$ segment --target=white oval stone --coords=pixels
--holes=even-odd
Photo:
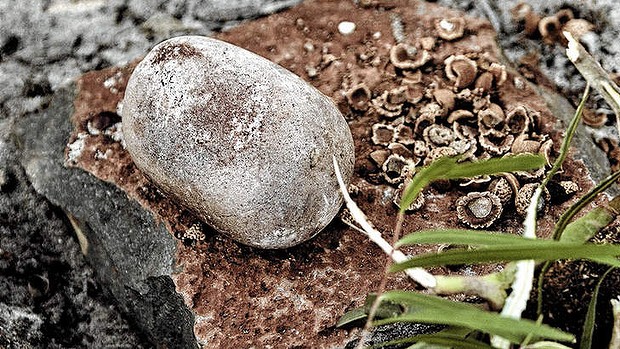
[[[355,30],[356,28],[356,24],[352,22],[347,21],[343,21],[338,24],[338,29],[340,33],[344,35],[348,35],[352,34]]]
[[[170,39],[157,45],[136,68],[127,84],[122,111],[123,131],[127,148],[137,166],[161,188],[191,209],[215,229],[244,244],[262,248],[286,248],[310,239],[326,226],[338,212],[342,202],[332,164],[332,156],[336,156],[347,181],[353,172],[354,146],[348,125],[331,100],[289,71],[251,52],[221,41],[205,37],[187,36]]]

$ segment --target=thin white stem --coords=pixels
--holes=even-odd
[[[397,263],[402,263],[408,259],[401,251],[393,249],[391,245],[382,237],[381,233],[374,228],[368,221],[366,216],[350,197],[345,183],[342,177],[339,165],[335,157],[333,157],[333,162],[336,175],[346,205],[355,221],[360,225],[361,229],[357,229],[364,233],[373,242],[378,246]],[[404,271],[413,281],[424,287],[432,289],[438,284],[434,276],[422,268],[411,268]]]
[[[516,271],[514,280],[511,286],[512,291],[508,297],[502,310],[501,315],[509,318],[520,319],[522,313],[526,308],[532,287],[534,275],[535,264],[535,260],[522,260],[516,262]],[[523,236],[527,238],[536,239],[536,220],[539,200],[544,188],[540,185],[535,191],[530,201],[524,223],[524,229]],[[493,336],[491,342],[492,345],[497,348],[508,349],[510,346],[510,342],[504,338],[497,336]]]
[[[612,308],[612,312],[614,320],[612,332],[612,337],[609,344],[609,349],[616,349],[620,348],[620,296],[619,299],[612,299],[611,302]]]

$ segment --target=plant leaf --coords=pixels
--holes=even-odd
[[[395,247],[399,247],[407,245],[420,244],[438,244],[447,243],[457,245],[468,245],[472,246],[485,245],[489,246],[496,245],[505,245],[521,243],[531,243],[532,239],[525,238],[521,236],[498,232],[462,229],[428,229],[408,234],[396,243]]]
[[[574,216],[589,204],[600,194],[620,179],[620,171],[617,171],[609,176],[599,183],[585,195],[582,197],[564,212],[556,223],[553,235],[553,240],[559,240],[561,237],[565,229]]]
[[[513,155],[500,158],[492,158],[487,160],[459,163],[449,169],[441,178],[447,179],[469,178],[484,175],[489,175],[507,172],[525,171],[537,169],[545,165],[545,159],[541,155],[529,154],[521,154],[519,155]]]
[[[451,168],[457,164],[457,158],[445,157],[437,159],[428,166],[423,168],[418,172],[414,176],[403,192],[400,204],[400,211],[405,212],[407,208],[411,205],[422,190],[425,187],[433,181],[441,177],[441,174],[446,172]]]
[[[356,308],[346,312],[345,314],[341,316],[336,325],[337,328],[345,327],[346,326],[351,325],[356,322],[365,319],[367,316],[367,314],[364,307]]]
[[[400,204],[401,212],[404,212],[411,204],[419,194],[423,188],[433,181],[439,179],[451,179],[466,178],[507,172],[532,170],[544,166],[545,160],[542,156],[530,154],[519,154],[521,155],[508,156],[501,158],[494,158],[486,160],[458,163],[459,157],[446,157],[438,158],[429,165],[417,172],[403,193]]]
[[[452,250],[440,253],[429,253],[414,257],[402,263],[392,265],[390,269],[393,273],[414,267],[426,267],[442,265],[488,263],[508,261],[529,260],[539,260],[537,261],[568,259],[598,259],[598,261],[605,261],[608,265],[620,267],[620,260],[607,258],[620,255],[620,246],[607,244],[603,245],[591,244],[581,244],[561,242],[550,240],[533,240],[529,243],[523,243],[508,245],[499,245],[471,250]]]
[[[568,242],[576,242],[584,243],[594,236],[598,231],[606,226],[614,220],[616,214],[614,214],[606,208],[602,207],[596,207],[586,214],[568,225],[566,227],[559,241]]]
[[[574,335],[545,325],[539,325],[530,320],[519,320],[503,317],[498,314],[482,310],[471,304],[451,301],[436,296],[424,295],[416,292],[404,291],[388,291],[381,296],[381,300],[387,300],[401,304],[408,308],[408,312],[401,316],[375,321],[376,325],[399,322],[415,322],[444,324],[469,328],[505,338],[514,343],[519,343],[531,333],[536,337],[545,338],[561,341],[574,341]]]
[[[605,278],[614,268],[612,267],[607,270],[599,279],[592,294],[592,297],[589,304],[583,328],[580,345],[580,349],[591,349],[595,323],[597,301],[600,288]]]

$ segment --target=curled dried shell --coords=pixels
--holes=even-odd
[[[365,111],[368,109],[371,98],[371,92],[367,86],[363,83],[351,87],[346,93],[346,96],[348,103],[352,109],[359,111]]]
[[[457,138],[462,139],[471,139],[477,137],[478,133],[477,127],[475,127],[476,122],[476,118],[474,118],[474,114],[470,111],[462,109],[460,109],[453,112],[448,116],[447,121],[450,124],[452,124],[452,128],[454,133]]]
[[[448,89],[438,89],[433,91],[433,97],[437,103],[443,108],[442,116],[448,115],[446,114],[454,109],[455,101],[455,96],[454,92]]]
[[[503,130],[505,126],[505,115],[501,107],[495,103],[491,103],[488,107],[478,112],[478,123],[481,134],[485,134],[492,130],[499,131]]]
[[[506,118],[506,124],[510,132],[517,135],[525,133],[529,131],[531,119],[528,114],[528,110],[523,106],[517,106],[512,109],[507,113]]]
[[[447,146],[442,146],[444,147],[438,147],[433,149],[429,151],[424,161],[424,165],[428,165],[438,158],[446,156],[454,156],[458,155],[456,151],[456,150],[451,147]]]
[[[477,63],[464,55],[453,55],[444,60],[446,76],[455,83],[455,88],[460,89],[467,87],[475,81],[477,74]]]
[[[459,198],[456,203],[457,213],[458,219],[464,224],[475,229],[490,227],[501,216],[503,209],[500,199],[493,193],[487,191],[485,192],[472,192]]]
[[[421,135],[423,135],[425,129],[430,126],[435,124],[435,117],[431,115],[425,114],[420,114],[415,121],[414,126],[414,134]]]
[[[475,91],[479,93],[487,93],[492,90],[494,79],[493,75],[489,72],[488,71],[479,75],[475,82]]]
[[[428,145],[435,146],[446,146],[454,141],[454,135],[453,131],[449,128],[442,125],[434,124],[424,129],[423,135],[424,139]]]
[[[417,157],[421,158],[426,157],[426,156],[428,152],[428,148],[427,143],[421,140],[416,140],[413,145],[413,154]]]
[[[512,144],[514,140],[514,136],[510,134],[492,129],[484,134],[480,134],[478,138],[479,143],[484,150],[493,155],[502,155],[510,151]]]
[[[472,100],[472,110],[476,113],[486,108],[488,108],[491,103],[490,99],[490,95],[486,94],[488,95],[479,96],[475,95],[474,96]]]
[[[461,17],[453,17],[451,18],[447,18],[436,21],[435,26],[439,37],[443,39],[448,41],[455,40],[462,37],[464,35],[465,27],[465,19]]]
[[[403,70],[402,73],[404,77],[402,81],[403,84],[420,84],[422,81],[422,72],[419,70]]]
[[[402,182],[404,176],[407,171],[407,167],[413,167],[414,165],[409,161],[402,156],[395,154],[391,154],[386,160],[383,164],[382,168],[385,180],[389,183],[394,184]]]
[[[492,62],[487,70],[492,74],[494,78],[494,82],[495,82],[497,86],[502,86],[505,81],[507,80],[507,75],[506,68],[504,65],[494,62]]]
[[[607,114],[603,113],[598,113],[589,109],[585,108],[584,108],[582,116],[582,119],[583,123],[589,126],[597,128],[602,126],[606,124],[608,120]]]
[[[414,137],[413,131],[410,127],[403,124],[401,124],[395,127],[395,141],[402,144],[407,145],[413,144],[415,140]]]
[[[462,187],[465,187],[471,189],[469,190],[474,190],[482,188],[482,187],[487,185],[492,179],[489,175],[481,175],[483,176],[478,176],[471,178],[465,179],[462,183],[458,184]]]
[[[532,197],[536,188],[540,185],[537,183],[529,183],[522,186],[519,190],[515,199],[515,207],[518,214],[525,216]],[[544,213],[548,207],[549,201],[549,193],[547,189],[544,189],[543,193],[540,198],[537,209],[538,213]]]
[[[455,121],[452,125],[452,127],[453,131],[456,136],[457,137],[461,139],[476,139],[477,136],[478,138],[479,133],[477,128],[471,125],[466,124],[462,123],[459,121]]]
[[[404,43],[400,43],[393,46],[390,50],[390,60],[393,65],[398,68],[406,70],[411,70],[416,69],[422,66],[432,59],[430,53],[426,50],[419,50],[412,46]]]
[[[386,91],[381,95],[372,100],[372,104],[377,113],[388,118],[394,118],[400,115],[402,112],[403,105],[400,103],[392,103],[391,100],[390,91]]]
[[[528,36],[533,36],[537,32],[538,28],[538,22],[540,21],[540,17],[533,9],[531,5],[523,2],[519,2],[511,11],[511,13],[514,19],[519,22],[523,24],[523,32]]]
[[[511,148],[511,152],[515,154],[526,153],[532,153],[534,154],[538,152],[541,146],[541,142],[538,140],[528,138],[530,137],[526,134],[522,134],[517,136],[514,141]]]
[[[541,35],[545,43],[551,44],[560,40],[560,34],[561,26],[560,22],[556,16],[549,16],[541,19],[538,24],[538,28]]]
[[[572,19],[565,23],[562,29],[572,34],[575,39],[577,40],[584,35],[589,32],[593,31],[596,27],[591,23],[584,19]]]
[[[550,138],[542,143],[538,152],[541,155],[545,158],[547,166],[552,166],[552,159],[551,155],[553,148],[553,142]]]
[[[518,192],[520,185],[515,176],[509,173],[507,173],[502,176],[493,180],[489,187],[489,191],[495,194],[499,198],[503,205],[506,205],[512,202],[513,198],[515,198]]]
[[[471,151],[472,147],[476,147],[477,142],[475,140],[465,139],[456,139],[449,145],[459,154],[464,154]]]
[[[412,151],[402,144],[398,143],[391,143],[388,147],[388,148],[392,154],[396,154],[402,156],[407,159],[410,159],[414,157]]]
[[[419,42],[422,49],[426,50],[431,51],[434,49],[437,39],[434,37],[426,36],[428,37],[423,37],[419,39]]]
[[[372,126],[372,132],[373,134],[371,138],[374,144],[379,145],[386,145],[386,146],[394,141],[395,133],[395,128],[391,125],[377,123]]]
[[[458,109],[460,110],[456,110],[451,113],[450,114],[447,120],[448,123],[453,123],[458,120],[465,119],[472,119],[474,118],[474,114],[470,111],[462,109]]]
[[[390,151],[385,149],[379,149],[370,153],[369,156],[374,163],[379,167],[382,167],[383,164],[387,159],[390,154]]]
[[[421,107],[421,108],[419,112],[420,116],[423,117],[429,116],[433,118],[433,119],[442,115],[443,113],[443,108],[437,103],[431,102]]]
[[[478,148],[476,138],[470,139],[459,139],[454,142],[450,145],[457,153],[461,155],[458,161],[476,160],[475,154]]]
[[[424,87],[420,84],[415,83],[417,84],[409,84],[405,87],[407,88],[405,94],[407,102],[411,103],[412,104],[416,104],[421,101],[424,97]]]
[[[571,9],[566,8],[564,9],[560,9],[560,10],[556,12],[555,16],[558,20],[559,24],[563,26],[571,20],[574,19],[574,14]]]

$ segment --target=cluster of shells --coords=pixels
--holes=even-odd
[[[452,55],[443,60],[442,74],[429,81],[423,78],[422,70],[431,60],[435,38],[422,38],[414,44],[400,42],[391,47],[389,60],[401,77],[399,86],[373,94],[365,84],[358,84],[348,89],[346,96],[350,107],[356,111],[375,113],[379,121],[372,126],[372,141],[374,149],[369,155],[379,170],[383,181],[398,188],[394,202],[398,205],[403,188],[415,174],[416,168],[423,166],[442,156],[459,156],[462,161],[500,157],[510,154],[531,153],[541,153],[549,160],[553,144],[551,139],[540,133],[540,114],[524,105],[517,105],[505,110],[497,96],[497,92],[507,80],[506,69],[488,56],[478,53]],[[506,207],[515,207],[518,213],[524,215],[531,195],[544,174],[544,168],[538,171],[468,179],[458,183],[467,194],[457,199],[456,208],[459,220],[470,228],[485,228],[491,226],[502,214]],[[437,22],[438,36],[444,40],[454,40],[463,36],[464,20],[460,18],[449,18]],[[408,210],[418,210],[424,205],[425,197],[421,194]],[[563,182],[564,193],[572,193],[578,189],[573,182]]]

